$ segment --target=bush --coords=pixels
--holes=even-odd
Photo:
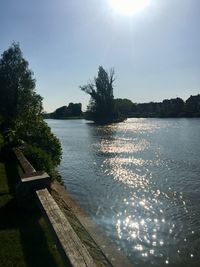
[[[61,144],[60,143],[58,139],[51,131],[50,127],[42,120],[38,120],[36,123],[32,123],[32,125],[28,125],[26,128],[23,124],[22,127],[17,129],[17,140],[22,139],[26,144],[30,144],[34,147],[40,148],[43,151],[49,156],[51,160],[55,167],[59,165],[61,160],[62,154]],[[25,124],[29,122],[25,122],[24,124]]]
[[[24,154],[33,166],[37,171],[43,170],[47,171],[49,175],[53,176],[55,174],[54,171],[54,165],[52,161],[50,156],[43,150],[40,148],[27,144],[24,149]]]

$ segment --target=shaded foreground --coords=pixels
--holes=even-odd
[[[18,266],[22,267],[27,266],[48,266],[53,267],[57,266],[62,267],[63,265],[55,247],[54,243],[51,238],[50,233],[44,220],[38,208],[36,208],[30,212],[25,212],[19,209],[18,209],[16,201],[14,196],[16,184],[19,180],[18,167],[15,161],[13,160],[8,162],[0,161],[0,219],[1,217],[0,224],[0,266],[3,267]]]

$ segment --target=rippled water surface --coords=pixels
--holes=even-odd
[[[125,122],[108,126],[96,126],[83,120],[60,121],[56,120],[47,120],[48,124],[61,141],[63,150],[63,159],[59,169],[69,191],[73,197],[82,207],[104,230],[111,239],[115,241],[118,247],[131,261],[136,267],[151,266],[200,266],[200,138],[200,119],[130,119]]]

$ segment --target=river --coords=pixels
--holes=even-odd
[[[70,194],[116,244],[123,254],[127,256],[136,267],[157,266],[163,265],[181,267],[200,266],[200,119],[137,119],[128,119],[126,122],[107,126],[97,126],[84,120],[46,120],[55,134],[61,141],[63,152],[63,158],[59,170]]]

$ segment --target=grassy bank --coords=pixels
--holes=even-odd
[[[46,266],[51,267],[63,267],[62,263],[52,240],[46,224],[37,207],[32,212],[26,212],[19,209],[14,196],[16,184],[19,178],[17,166],[15,160],[8,160],[10,162],[0,161],[0,234],[0,267],[19,267],[23,267],[27,266],[34,267]]]

